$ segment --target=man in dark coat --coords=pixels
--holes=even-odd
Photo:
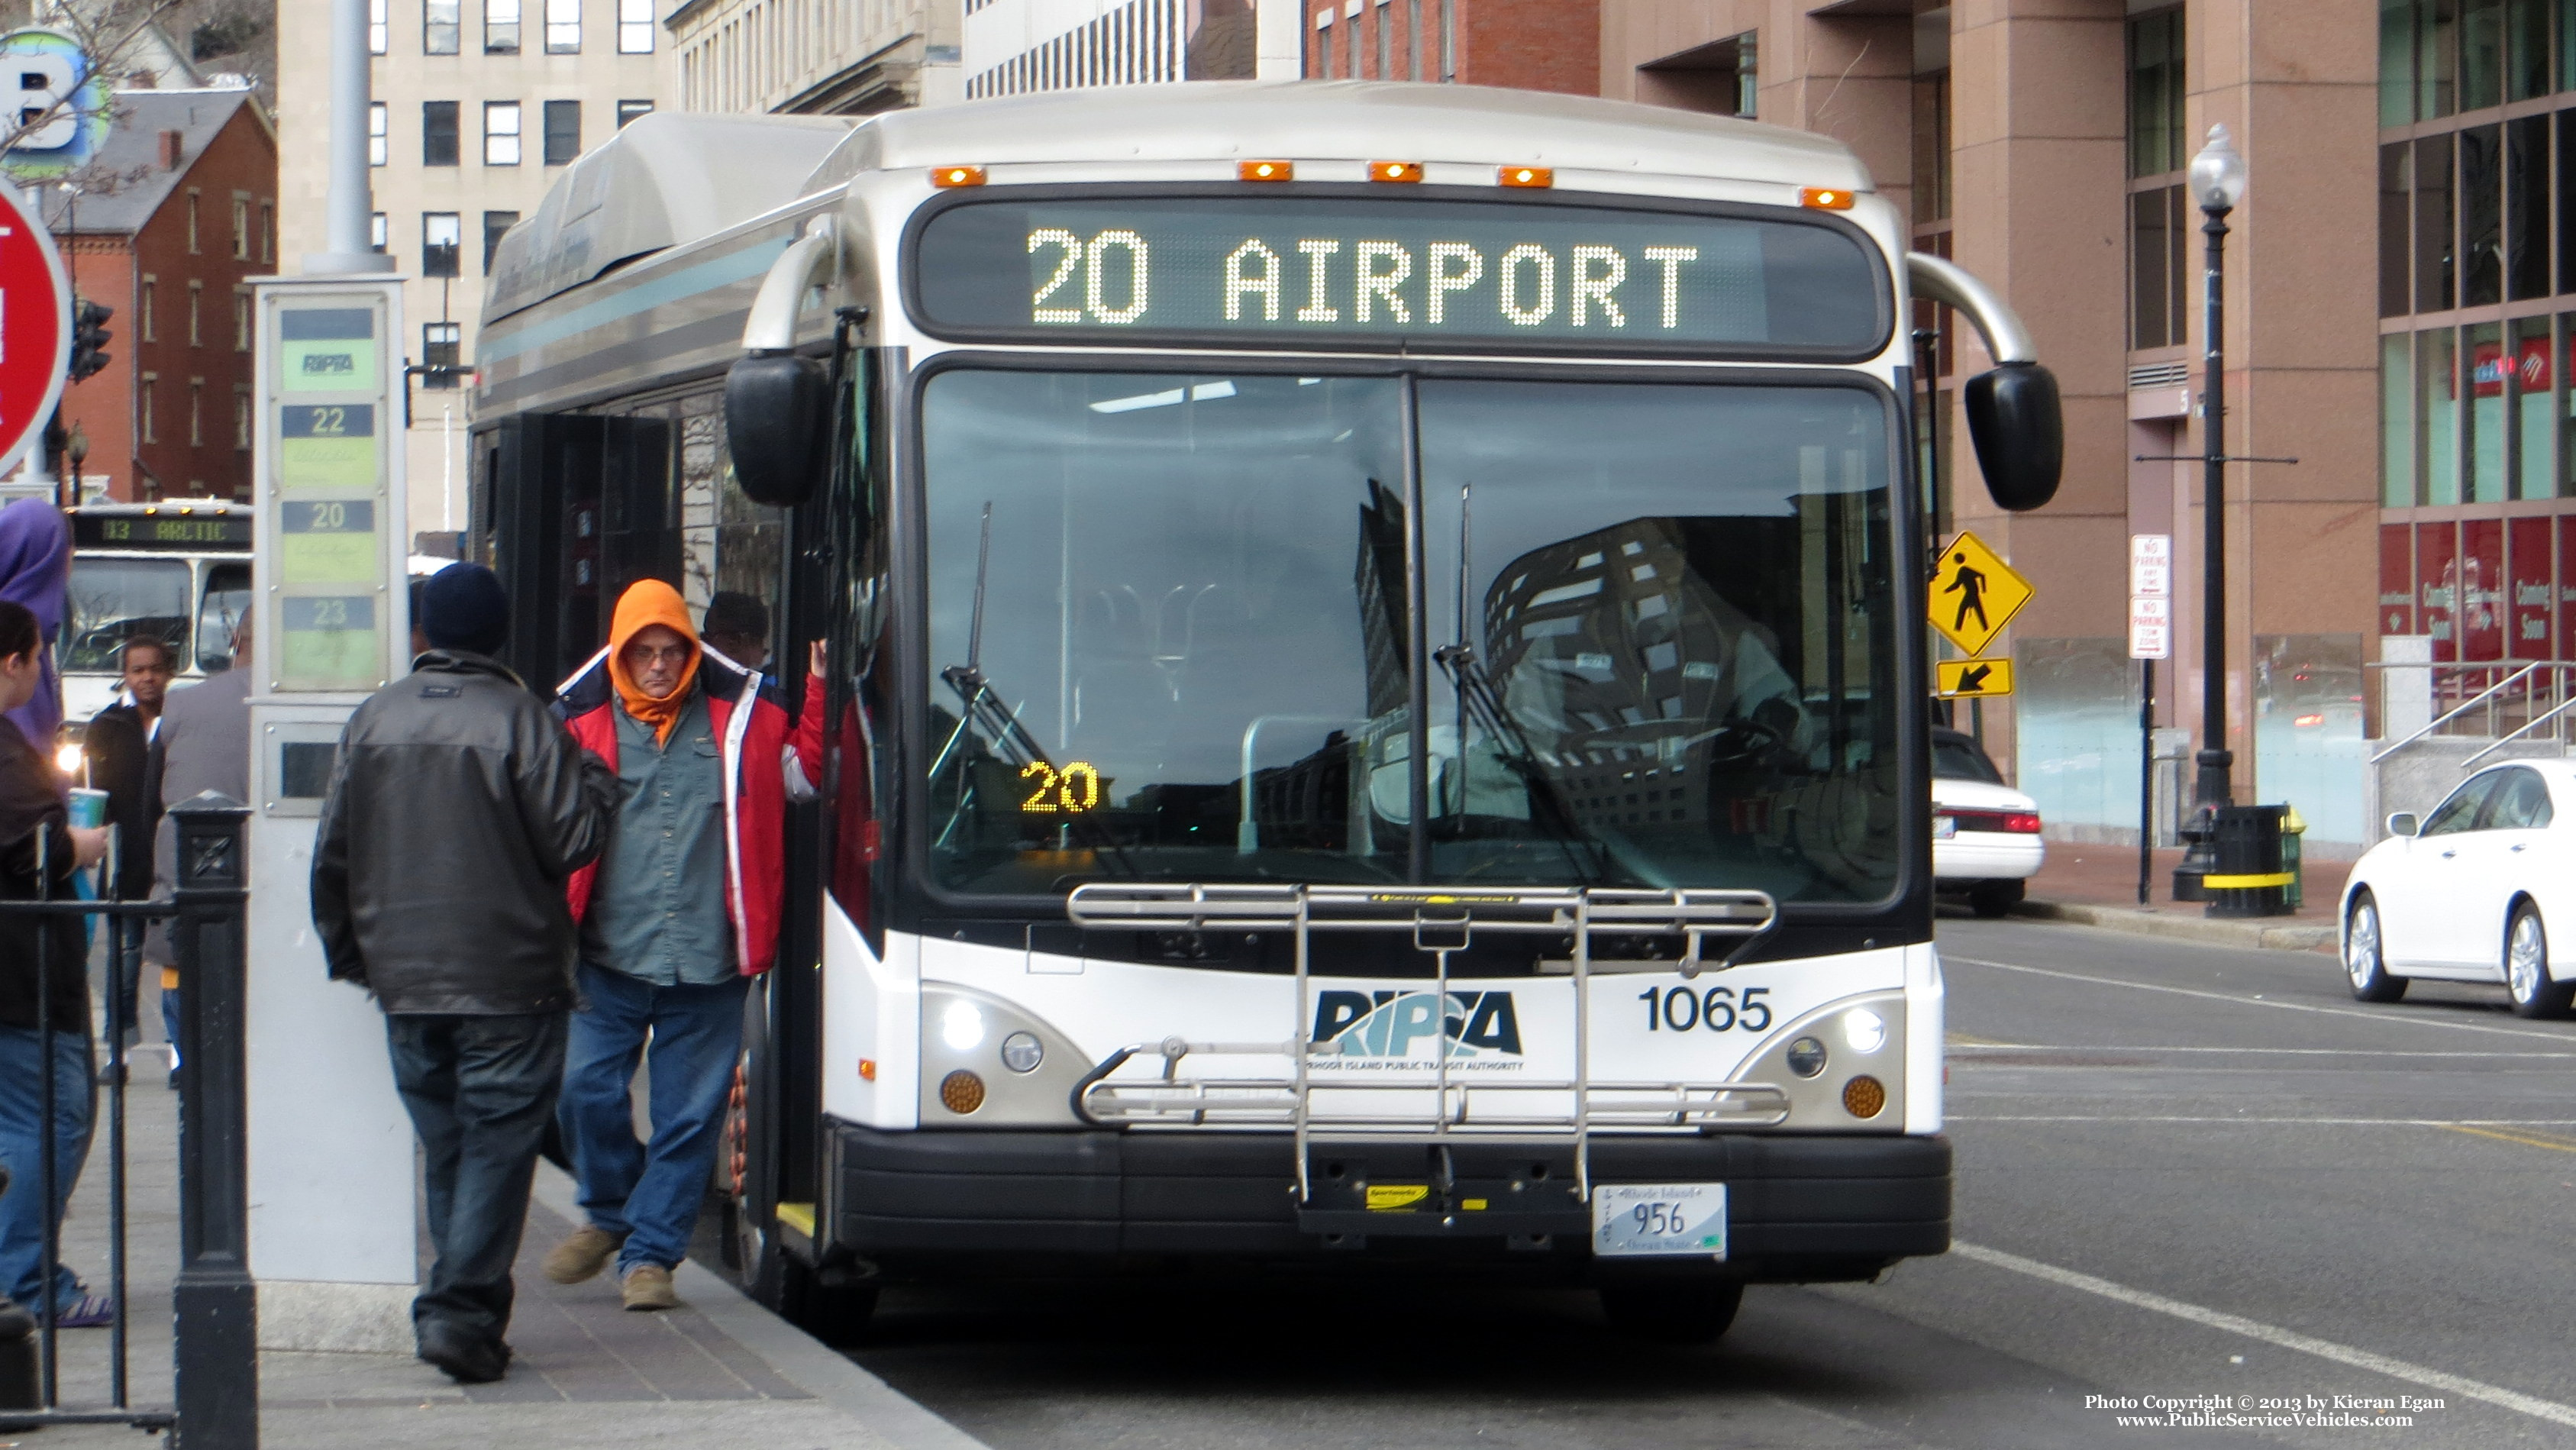
[[[562,1078],[577,936],[564,892],[567,880],[600,853],[615,805],[616,776],[582,750],[544,702],[493,657],[506,641],[507,601],[490,569],[460,562],[441,571],[421,589],[419,626],[432,648],[351,716],[318,828],[311,887],[313,914],[333,978],[364,986],[386,1014],[395,1080],[424,1148],[428,1222],[436,1253],[429,1284],[413,1303],[419,1355],[462,1383],[496,1380],[507,1370],[512,1277],[538,1151]]]
[[[158,634],[140,633],[126,640],[119,652],[123,698],[92,716],[83,733],[86,784],[107,791],[107,821],[116,831],[117,851],[112,894],[130,901],[151,896],[154,876],[154,839],[161,812],[154,745],[167,691],[177,669],[177,650]],[[130,1046],[137,1028],[139,935],[109,963],[109,981]]]
[[[83,750],[88,784],[108,792],[107,820],[118,829],[117,894],[130,901],[150,896],[153,877],[152,842],[161,813],[156,781],[149,778],[150,751],[162,716],[164,701],[178,664],[176,650],[158,634],[136,634],[120,648],[122,699],[95,714],[84,729]]]

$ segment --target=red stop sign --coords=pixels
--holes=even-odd
[[[13,184],[0,183],[0,473],[14,467],[25,451],[39,440],[64,385],[70,340],[69,287],[58,252],[30,204]]]

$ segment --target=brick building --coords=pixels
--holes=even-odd
[[[1600,84],[1600,0],[1306,0],[1306,75],[1311,78],[1383,79],[1454,83],[1585,94],[1597,94]]]
[[[64,390],[61,415],[83,449],[83,490],[126,501],[188,496],[249,499],[251,492],[252,329],[247,278],[277,271],[277,138],[251,91],[241,89],[127,90],[115,94],[112,131],[95,159],[68,181],[41,187],[42,207],[78,294],[114,308],[108,368]]]

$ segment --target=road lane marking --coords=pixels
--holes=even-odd
[[[2438,1125],[2453,1131],[2558,1151],[2576,1153],[2576,1141],[2560,1140],[2554,1141],[2544,1137],[2498,1131],[2489,1126],[2464,1123],[2447,1123]],[[2516,1125],[2536,1128],[2539,1124]]]
[[[2138,1115],[1986,1115],[1949,1112],[1944,1115],[1949,1122],[2122,1124],[2127,1123],[2292,1125],[2307,1126],[2415,1126],[2473,1131],[2481,1127],[2576,1127],[2576,1119],[2522,1119],[2444,1120],[2342,1117]],[[2576,1142],[2565,1145],[2547,1144],[2542,1146],[2564,1146],[2576,1152]]]
[[[2018,1044],[1952,1031],[1946,1034],[1948,1044],[1955,1047],[1960,1046],[1990,1048],[2012,1048],[2024,1050],[2043,1050],[2032,1044]]]
[[[1944,955],[1942,963],[1992,968],[2096,985],[2127,988],[2227,1002],[2231,1004],[2274,1008],[2361,1019],[2377,1023],[2425,1026],[2540,1039],[2567,1044],[2571,1039],[2567,1034],[2508,1028],[2291,1002],[2205,990],[2123,980],[1979,959]]]
[[[2054,1053],[2083,1053],[2293,1055],[2491,1060],[2496,1059],[2576,1059],[2576,1051],[2458,1050],[2454,1051],[2346,1048],[2288,1048],[2220,1046],[2098,1046],[2047,1044],[2006,1044],[1969,1041],[1953,1034],[1950,1046],[1958,1048]]]
[[[2478,1400],[2553,1423],[2576,1427],[2576,1407],[2409,1362],[2119,1284],[2102,1278],[1962,1241],[1951,1246],[1953,1255],[2189,1322],[2469,1399]]]

